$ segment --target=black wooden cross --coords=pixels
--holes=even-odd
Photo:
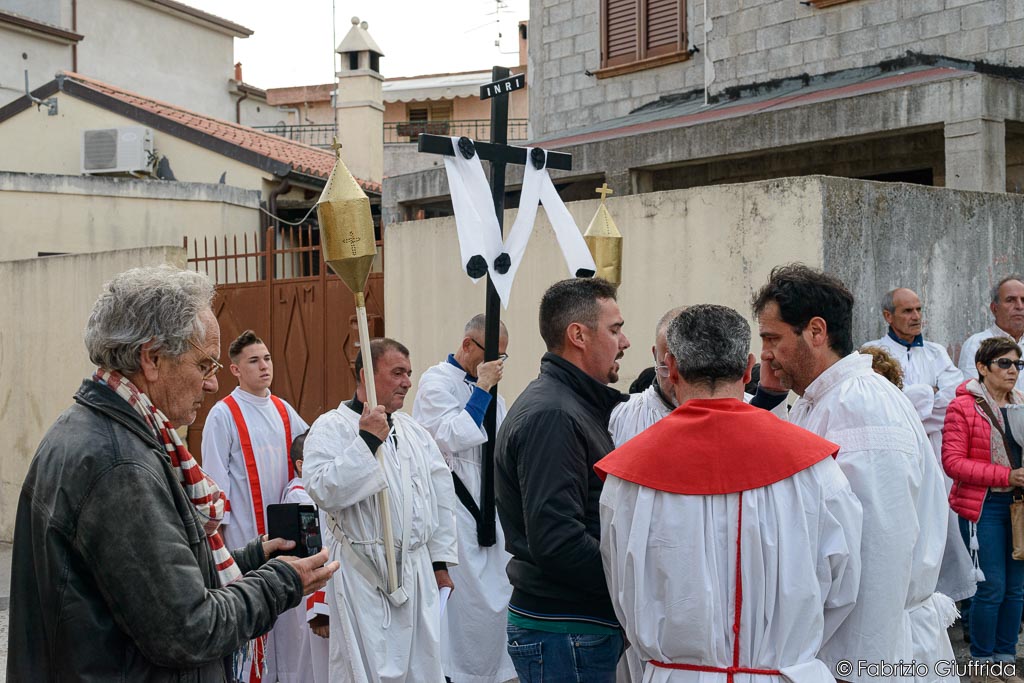
[[[461,153],[466,158],[471,158],[475,150],[480,159],[492,162],[490,184],[499,233],[503,241],[503,223],[506,164],[527,165],[527,148],[507,145],[508,107],[508,93],[525,86],[525,75],[510,76],[510,70],[505,67],[492,67],[492,83],[481,86],[481,99],[491,99],[491,142],[478,142],[462,137],[456,149],[450,137],[425,134],[418,137],[418,152],[453,156]],[[478,542],[481,547],[493,546],[496,541],[494,487],[494,446],[495,442],[498,386],[491,389],[492,399],[485,415],[484,426],[489,437],[483,448],[479,510],[474,511],[469,504],[464,503],[476,519]],[[489,276],[492,267],[508,269],[507,255],[503,253],[497,264],[469,264],[478,268],[476,277],[483,275],[485,266],[488,274],[486,302],[485,362],[498,359],[498,340],[500,328],[500,299]],[[548,169],[572,170],[572,158],[570,154],[548,151],[546,161]],[[541,169],[544,165],[544,154],[536,150],[529,162]],[[476,368],[466,368],[472,372]]]

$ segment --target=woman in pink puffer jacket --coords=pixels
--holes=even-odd
[[[1021,614],[1024,609],[1024,561],[1012,559],[1012,533],[1009,513],[1015,487],[1024,486],[1024,470],[1021,466],[1021,449],[1014,437],[1024,441],[1024,434],[1011,434],[1007,405],[1024,403],[1024,396],[1013,389],[1021,368],[1021,349],[1009,338],[998,337],[984,340],[975,357],[980,379],[968,380],[958,388],[956,398],[949,404],[943,429],[942,458],[944,469],[953,481],[949,499],[950,506],[959,516],[960,528],[974,559],[978,582],[977,592],[971,604],[969,619],[972,658],[988,662],[1014,662]]]

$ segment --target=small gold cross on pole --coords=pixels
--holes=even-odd
[[[337,136],[333,136],[333,143],[329,146],[335,151],[336,158],[340,158],[340,149],[342,148],[342,144],[338,140]]]
[[[601,187],[595,189],[595,192],[601,195],[602,205],[606,199],[606,195],[613,194],[613,190],[608,187],[607,183],[603,183]]]

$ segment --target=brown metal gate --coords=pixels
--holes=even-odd
[[[221,331],[221,361],[228,366],[227,350],[232,340],[246,329],[252,329],[266,342],[274,361],[273,393],[288,401],[308,423],[353,395],[355,387],[354,364],[359,348],[354,304],[351,292],[330,270],[323,260],[316,228],[305,226],[266,229],[259,241],[260,234],[230,239],[192,241],[188,267],[209,275],[216,285],[214,309]],[[378,242],[378,256],[366,286],[367,312],[371,337],[384,336],[383,305],[383,263],[382,242]],[[227,366],[218,376],[219,392],[205,402],[195,422],[188,429],[190,451],[201,461],[201,433],[209,409],[238,385]],[[185,237],[186,253],[190,242]]]

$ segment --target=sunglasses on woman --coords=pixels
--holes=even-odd
[[[988,363],[989,367],[994,364],[999,368],[1007,371],[1011,366],[1015,367],[1019,371],[1024,371],[1024,359],[1013,360],[1008,358],[999,358]]]

